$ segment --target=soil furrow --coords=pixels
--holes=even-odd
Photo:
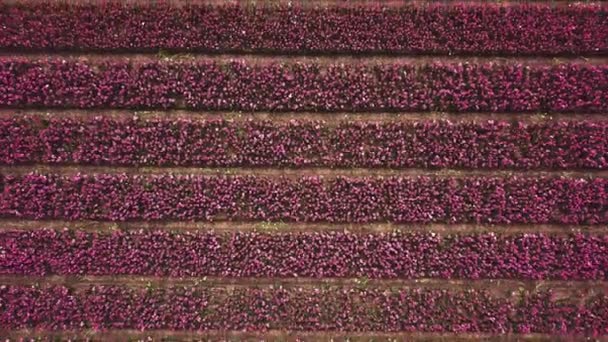
[[[81,221],[45,220],[41,221],[31,220],[0,219],[0,231],[15,230],[64,229],[82,230],[93,232],[109,232],[117,230],[157,230],[187,232],[215,231],[220,232],[239,232],[254,231],[280,233],[297,232],[313,232],[346,231],[356,233],[388,233],[397,231],[406,232],[433,232],[437,234],[459,234],[492,233],[500,234],[541,233],[560,235],[575,233],[604,234],[608,233],[608,226],[574,226],[549,224],[535,225],[489,225],[467,224],[395,224],[387,223],[365,224],[347,224],[263,222],[196,222],[174,221],[149,222],[141,221],[119,222]]]
[[[550,280],[517,280],[495,279],[461,280],[429,279],[395,280],[360,278],[255,278],[241,277],[237,278],[217,277],[188,277],[176,278],[141,276],[10,276],[0,275],[0,285],[45,286],[59,285],[81,290],[94,286],[111,286],[116,285],[137,288],[190,287],[220,288],[225,289],[256,287],[263,288],[311,288],[342,287],[365,288],[410,288],[443,289],[454,291],[459,291],[473,289],[486,290],[497,296],[511,297],[515,292],[524,291],[532,293],[550,290],[564,297],[598,293],[608,293],[608,281],[572,281]]]
[[[477,176],[496,177],[509,177],[528,178],[551,177],[583,178],[608,177],[608,170],[538,170],[518,171],[514,170],[452,169],[392,169],[380,168],[376,169],[362,168],[333,169],[329,168],[295,168],[291,169],[273,168],[211,168],[189,167],[127,167],[80,165],[68,165],[54,166],[42,164],[30,164],[32,165],[0,166],[0,174],[9,175],[24,175],[32,173],[45,174],[56,174],[68,176],[80,174],[116,174],[139,175],[162,175],[166,174],[185,175],[230,176],[250,176],[281,177],[291,179],[298,179],[304,177],[321,177],[327,179],[342,177],[416,177],[420,176],[437,177],[449,177],[460,178]]]
[[[315,55],[264,53],[241,54],[233,53],[224,53],[174,52],[160,49],[147,52],[112,51],[88,52],[56,51],[32,51],[3,49],[0,53],[0,58],[23,58],[29,60],[60,60],[85,62],[94,64],[112,61],[119,61],[127,63],[164,62],[172,63],[206,61],[212,61],[224,63],[235,61],[243,62],[252,65],[314,63],[321,66],[336,65],[361,64],[370,65],[395,64],[422,65],[439,63],[464,64],[496,64],[500,65],[509,64],[540,65],[574,64],[605,65],[608,61],[608,56],[564,56],[554,57],[532,56],[461,56],[425,55],[407,56],[388,54],[332,55]]]
[[[572,341],[577,339],[573,336],[558,336],[547,334],[520,334],[500,335],[477,333],[413,333],[379,332],[343,332],[335,331],[313,332],[300,332],[273,330],[261,332],[227,331],[210,331],[188,332],[169,330],[146,331],[132,330],[116,330],[96,331],[92,330],[59,332],[53,331],[34,331],[30,330],[14,331],[4,331],[0,330],[0,334],[8,338],[17,340],[37,337],[64,340],[112,341],[123,340],[152,341],[201,341],[314,341],[347,341],[358,342],[381,341],[452,341],[456,342],[467,341],[532,341],[536,342],[545,341]],[[608,337],[593,338],[593,341],[608,341]]]
[[[386,7],[402,7],[405,3],[401,0],[383,0],[379,1],[359,0],[351,0],[347,1],[335,0],[165,0],[164,3],[169,3],[175,6],[182,6],[199,4],[222,5],[240,5],[244,6],[257,5],[277,5],[307,7],[320,7],[333,6],[337,5],[341,7],[359,6]],[[558,0],[552,2],[555,7],[565,7],[573,5],[582,6],[603,6],[607,3],[603,1],[587,1],[583,2],[570,0]],[[422,6],[430,5],[437,6],[450,6],[456,4],[461,4],[463,0],[446,0],[440,1],[418,0],[408,0],[407,4]],[[475,5],[491,3],[498,4],[502,6],[521,6],[523,2],[512,0],[466,0],[467,4]],[[52,3],[98,4],[100,0],[45,0],[45,2]],[[8,4],[35,4],[41,0],[2,0]],[[547,1],[543,0],[527,0],[525,4],[533,4],[546,5]],[[136,4],[149,4],[148,0],[126,0],[125,3]]]
[[[493,120],[498,121],[515,121],[527,123],[537,123],[557,121],[608,121],[608,114],[592,113],[464,113],[435,112],[387,113],[357,113],[341,112],[335,113],[295,112],[217,112],[197,111],[178,109],[170,109],[162,111],[148,110],[81,109],[14,109],[0,108],[0,118],[17,116],[22,117],[36,116],[54,118],[90,119],[96,117],[106,117],[118,119],[131,119],[135,117],[146,120],[186,119],[191,120],[227,120],[235,122],[253,120],[270,120],[275,123],[286,123],[293,120],[302,121],[319,121],[330,127],[349,122],[371,122],[375,123],[404,122],[443,120],[454,122],[476,122]]]

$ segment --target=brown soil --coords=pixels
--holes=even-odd
[[[549,224],[535,225],[492,225],[470,224],[399,224],[385,223],[351,224],[311,223],[287,222],[243,222],[223,221],[209,222],[193,221],[189,222],[181,221],[161,221],[157,222],[143,221],[119,222],[46,220],[42,221],[32,220],[0,219],[0,231],[21,230],[56,229],[54,230],[70,229],[94,232],[109,232],[117,230],[144,230],[148,231],[159,230],[182,232],[194,232],[211,231],[219,233],[242,232],[249,232],[254,231],[275,234],[301,232],[348,232],[358,234],[404,232],[431,232],[440,235],[490,233],[505,235],[510,235],[526,233],[541,233],[555,235],[564,235],[578,233],[601,235],[608,235],[608,230],[606,226],[578,226]]]
[[[491,120],[498,121],[533,123],[564,121],[608,121],[607,114],[599,113],[488,113],[409,112],[393,113],[384,112],[372,113],[356,113],[342,112],[328,113],[306,112],[232,112],[220,111],[216,112],[173,109],[162,111],[156,110],[96,109],[17,109],[0,108],[0,118],[17,117],[33,117],[85,119],[91,119],[97,117],[107,117],[119,120],[138,118],[144,120],[174,120],[178,119],[199,120],[225,120],[237,122],[251,120],[258,121],[271,121],[278,124],[282,124],[294,121],[317,121],[330,127],[337,126],[344,123],[359,122],[379,123],[402,122],[433,121],[444,120],[454,122],[482,122]]]
[[[319,177],[326,180],[338,177],[417,177],[421,176],[462,178],[478,176],[493,177],[513,177],[528,178],[551,177],[583,178],[608,177],[608,170],[573,170],[561,171],[557,170],[525,171],[514,170],[450,169],[437,170],[412,168],[408,169],[392,169],[380,168],[376,169],[364,168],[333,169],[329,168],[301,168],[297,169],[257,168],[212,168],[190,167],[130,167],[75,165],[56,165],[34,164],[35,165],[0,166],[0,174],[9,175],[23,175],[32,173],[45,174],[57,174],[69,176],[79,174],[116,174],[139,175],[161,175],[165,174],[188,175],[231,176],[280,177],[290,179],[299,179],[303,177]]]
[[[396,333],[374,332],[361,333],[357,332],[341,332],[337,331],[319,332],[278,331],[274,330],[263,332],[224,331],[206,331],[186,332],[166,330],[150,331],[129,330],[87,331],[64,331],[60,332],[52,331],[27,330],[4,332],[0,329],[0,334],[10,339],[19,340],[23,338],[33,338],[37,337],[64,340],[112,341],[201,341],[287,341],[291,342],[344,341],[360,342],[381,341],[431,341],[435,342],[444,341],[454,342],[475,341],[491,341],[500,342],[523,341],[553,341],[558,342],[587,340],[580,336],[555,336],[543,334],[514,334],[499,336],[488,334],[421,333]],[[608,341],[608,338],[593,338],[593,341]]]
[[[144,53],[118,52],[98,53],[61,52],[34,52],[20,51],[16,55],[15,51],[5,50],[0,52],[0,57],[23,58],[30,60],[57,60],[78,61],[86,63],[95,64],[112,61],[121,61],[127,63],[140,63],[161,61],[166,62],[182,62],[205,61],[210,60],[221,63],[227,63],[233,61],[245,62],[252,65],[312,63],[324,66],[333,65],[364,64],[370,65],[393,64],[407,64],[422,65],[436,63],[458,63],[479,64],[484,63],[537,65],[570,63],[574,64],[603,65],[608,64],[608,56],[544,57],[535,56],[529,57],[519,57],[515,56],[503,57],[453,56],[427,56],[423,55],[411,56],[388,55],[384,56],[353,55],[317,56],[285,55],[275,54],[208,54],[195,52],[191,53],[171,53],[159,51]]]
[[[351,6],[390,7],[400,7],[406,5],[427,6],[425,5],[442,6],[450,6],[454,4],[461,4],[486,5],[490,3],[502,6],[519,6],[527,4],[540,5],[547,5],[547,0],[528,0],[524,1],[512,0],[445,0],[441,1],[423,0],[312,0],[164,0],[163,2],[178,6],[207,4],[214,5],[235,5],[248,6],[252,5],[261,6],[273,6],[277,5],[307,7],[321,7],[336,6],[347,7]],[[104,2],[101,0],[2,0],[6,3],[12,3],[27,4],[44,2],[49,3],[90,4],[98,4]],[[551,2],[555,7],[579,6],[604,6],[607,4],[603,1],[588,1],[559,0]],[[123,0],[122,3],[131,4],[149,4],[149,0]]]
[[[317,288],[338,287],[396,289],[418,288],[433,289],[445,289],[451,291],[465,291],[469,289],[485,290],[497,297],[504,298],[509,298],[522,291],[533,293],[550,290],[558,296],[569,297],[578,299],[591,294],[608,293],[608,282],[604,281],[513,280],[499,279],[495,280],[413,279],[378,279],[356,278],[255,278],[195,277],[171,278],[144,276],[33,276],[2,276],[0,278],[0,285],[37,285],[44,286],[61,285],[77,290],[84,290],[94,285],[99,286],[119,285],[137,288],[145,288],[149,287],[160,288],[174,286],[185,287],[224,288],[245,288],[250,287],[267,288]]]

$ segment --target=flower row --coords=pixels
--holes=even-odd
[[[223,63],[210,60],[185,62],[162,62],[107,61],[96,63],[50,59],[32,61],[19,58],[2,58],[0,62],[0,106],[17,107],[32,106],[82,108],[108,107],[113,108],[183,108],[209,110],[282,111],[318,111],[322,112],[343,111],[367,112],[386,111],[435,111],[536,112],[541,111],[564,112],[602,112],[608,110],[608,66],[576,64],[543,65],[499,64],[391,64],[369,65],[362,64],[324,65],[312,62],[256,64],[237,61]]]
[[[589,296],[579,303],[558,300],[549,292],[522,293],[514,295],[516,300],[494,296],[483,290],[464,290],[364,288],[335,287],[311,288],[272,287],[268,288],[237,287],[232,290],[222,288],[174,287],[138,289],[121,286],[93,286],[76,290],[61,286],[39,287],[13,286],[0,286],[0,325],[10,329],[40,328],[47,329],[115,329],[230,330],[263,331],[269,330],[322,331],[447,332],[584,334],[595,336],[608,334],[608,298],[604,295]]]
[[[340,53],[353,54],[357,53],[503,55],[553,55],[604,54],[608,52],[606,9],[600,6],[561,6],[555,9],[548,5],[515,5],[511,6],[470,4],[450,6],[409,6],[386,8],[378,6],[358,7],[331,6],[326,8],[211,6],[186,6],[174,7],[163,4],[127,6],[117,3],[105,3],[101,6],[28,3],[24,5],[2,4],[0,8],[0,22],[4,23],[0,35],[0,47],[33,50],[156,51],[163,49],[178,51],[229,52],[263,52],[296,54],[319,53],[323,54]]]
[[[496,121],[466,122],[432,121],[371,123],[342,121],[337,127],[322,121],[292,121],[285,123],[266,121],[189,120],[185,119],[172,120],[164,119],[147,120],[98,117],[91,119],[23,117],[0,118],[0,163],[8,165],[30,163],[135,166],[140,165],[222,167],[285,166],[428,168],[540,169],[608,169],[608,122],[572,121],[534,123]]]
[[[487,233],[438,235],[434,233],[395,232],[391,233],[361,234],[342,232],[281,232],[273,233],[245,232],[235,233],[146,231],[105,233],[63,230],[57,231],[44,229],[32,231],[0,231],[0,249],[3,253],[0,259],[0,275],[136,275],[174,277],[308,277],[312,278],[335,277],[397,278],[528,279],[608,280],[608,237],[579,234],[561,235],[550,235],[535,233],[507,235]]]
[[[0,216],[31,219],[106,220],[120,221],[125,220],[239,220],[331,222],[374,222],[380,221],[420,223],[440,222],[453,223],[479,222],[484,223],[525,223],[608,224],[608,178],[587,179],[561,178],[419,177],[415,178],[397,177],[326,178],[320,177],[305,177],[294,179],[278,177],[244,176],[157,175],[141,176],[118,174],[75,175],[71,176],[30,174],[22,176],[0,175]]]

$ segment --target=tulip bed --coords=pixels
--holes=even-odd
[[[105,117],[90,119],[16,117],[0,118],[0,145],[5,146],[0,152],[0,163],[9,165],[32,163],[133,166],[142,165],[172,166],[231,167],[317,166],[326,167],[457,168],[513,169],[608,169],[608,122],[570,121],[535,123],[498,121],[462,122],[438,121],[392,122],[380,123],[343,121],[336,126],[320,121],[293,121],[282,123],[264,120],[260,121],[194,120],[168,120],[116,119]]]
[[[432,233],[395,232],[391,233],[363,234],[340,232],[278,232],[274,233],[244,232],[233,233],[148,231],[103,233],[65,230],[60,231],[42,229],[34,231],[0,231],[0,248],[3,252],[0,262],[0,275],[138,275],[172,277],[197,277],[208,276],[231,277],[308,277],[312,278],[339,277],[393,278],[524,279],[606,280],[608,276],[608,235],[597,236],[581,234],[555,235],[533,233],[506,235],[487,233],[439,235]]]
[[[118,3],[105,3],[101,6],[29,3],[25,5],[1,4],[0,9],[0,22],[4,23],[0,35],[0,47],[5,49],[107,51],[157,51],[161,49],[180,51],[304,54],[311,53],[320,54],[343,53],[347,54],[378,53],[404,54],[545,55],[607,54],[608,50],[608,37],[607,9],[601,6],[561,6],[553,9],[550,5],[517,5],[507,6],[487,4],[405,6],[397,8],[332,6],[325,8],[307,8],[280,6],[243,7],[239,6],[201,6],[191,5],[176,7],[161,4],[128,6]]]
[[[1,58],[0,63],[0,107],[88,108],[183,108],[204,110],[359,112],[394,111],[435,111],[536,112],[540,111],[563,112],[608,112],[608,65],[564,64],[550,65],[433,63],[424,65],[404,64],[387,64],[373,65],[354,63],[343,65],[323,65],[312,62],[253,64],[241,61],[217,62],[210,60],[182,62],[161,62],[109,61],[90,63],[73,60],[31,60],[15,58]]]
[[[203,0],[158,2],[0,1],[0,223],[0,336],[56,335],[61,339],[107,330],[125,340],[146,329],[161,340],[173,330],[199,335],[255,331],[276,339],[311,332],[329,341],[335,332],[380,333],[388,339],[476,337],[505,335],[525,338],[539,334],[575,338],[608,336],[608,230],[608,153],[608,62],[608,5],[599,3],[456,3],[296,5],[280,3],[209,5]]]
[[[0,286],[0,325],[12,329],[36,328],[49,329],[117,329],[230,330],[263,331],[274,329],[302,331],[340,331],[425,332],[540,333],[602,335],[608,333],[608,298],[603,295],[587,297],[582,305],[558,300],[549,292],[540,292],[515,294],[515,302],[478,290],[405,289],[332,287],[318,288],[246,288],[238,287],[233,290],[221,288],[174,287],[137,289],[120,286],[92,286],[84,289],[76,290],[61,286],[44,287]]]
[[[127,220],[242,220],[332,222],[376,222],[380,221],[422,223],[440,222],[451,223],[525,223],[608,224],[608,178],[585,179],[564,178],[422,177],[413,178],[397,177],[324,178],[320,177],[305,177],[294,179],[278,177],[244,176],[183,176],[170,174],[149,176],[117,174],[74,175],[70,176],[30,174],[25,176],[1,175],[0,217],[77,220],[81,219],[118,221]]]

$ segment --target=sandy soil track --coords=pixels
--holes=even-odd
[[[34,165],[0,166],[0,174],[9,175],[22,175],[32,173],[48,173],[65,175],[88,174],[102,174],[155,175],[169,174],[184,175],[229,176],[245,175],[249,176],[280,177],[292,179],[319,176],[325,179],[340,177],[389,177],[393,176],[408,177],[428,176],[433,177],[452,177],[459,178],[476,176],[499,177],[514,177],[527,178],[550,177],[585,178],[600,177],[608,177],[608,170],[536,170],[522,171],[518,170],[446,169],[437,170],[412,168],[408,169],[392,169],[380,168],[376,169],[362,168],[300,168],[296,169],[280,168],[211,168],[189,167],[120,167],[116,166],[58,165],[34,164]]]
[[[556,235],[579,233],[603,235],[608,234],[608,226],[576,226],[551,224],[535,225],[492,225],[470,224],[397,224],[387,223],[353,224],[308,223],[286,222],[250,222],[228,221],[202,222],[166,221],[150,222],[140,221],[118,222],[49,220],[40,221],[32,220],[0,219],[0,231],[19,230],[54,229],[58,230],[69,229],[97,232],[111,232],[117,230],[160,230],[182,232],[191,232],[212,231],[220,233],[241,232],[248,232],[253,231],[269,233],[312,232],[325,232],[334,231],[366,234],[373,233],[410,232],[430,232],[438,234],[461,234],[492,233],[505,235],[527,233],[542,233]]]
[[[123,339],[134,341],[249,341],[287,341],[291,342],[342,341],[360,342],[381,341],[427,341],[440,342],[491,341],[500,342],[523,341],[538,342],[551,341],[560,342],[586,340],[580,336],[565,336],[559,337],[541,334],[529,334],[523,335],[519,334],[498,336],[490,334],[407,333],[385,333],[379,332],[361,333],[327,332],[318,333],[314,332],[277,331],[273,330],[260,333],[236,331],[183,332],[165,330],[155,331],[120,330],[72,332],[34,331],[29,330],[10,332],[4,332],[0,329],[0,333],[10,339],[35,338],[33,337],[56,338],[65,340],[117,341]],[[596,338],[592,341],[607,342],[608,338]]]
[[[450,291],[465,291],[470,289],[485,290],[493,296],[499,298],[511,298],[516,301],[520,291],[534,293],[551,290],[555,297],[575,302],[599,293],[608,293],[608,281],[553,281],[549,280],[539,281],[505,280],[499,279],[495,280],[411,279],[325,278],[321,279],[313,278],[234,278],[212,277],[188,278],[169,278],[133,276],[48,276],[44,277],[28,276],[0,276],[0,284],[6,285],[43,286],[62,285],[78,291],[85,290],[91,286],[105,286],[118,285],[136,288],[160,288],[173,286],[184,287],[193,287],[226,289],[230,291],[236,288],[247,288],[251,287],[264,288],[324,288],[341,287],[365,289],[369,288],[388,289],[413,289],[417,288],[432,289],[440,289]]]
[[[172,109],[163,111],[155,110],[141,110],[89,109],[43,109],[39,108],[25,109],[0,108],[0,118],[23,117],[90,119],[96,117],[109,117],[115,119],[128,119],[139,118],[143,120],[171,120],[182,119],[202,121],[207,120],[226,120],[235,122],[253,120],[270,120],[277,123],[287,123],[294,120],[301,121],[319,121],[328,126],[337,126],[342,123],[347,123],[355,121],[378,123],[444,120],[454,122],[481,122],[490,120],[531,123],[536,123],[562,121],[603,121],[608,119],[608,113],[460,113],[438,112],[411,112],[391,113],[387,112],[367,113],[357,113],[341,112],[329,113],[307,112],[255,112],[197,111],[178,109]]]
[[[608,61],[608,56],[587,56],[541,57],[537,56],[521,57],[447,56],[420,55],[416,56],[402,56],[388,55],[384,56],[366,55],[334,55],[330,56],[284,55],[272,53],[240,54],[214,53],[215,54],[193,52],[189,53],[178,52],[174,53],[161,50],[152,50],[147,53],[133,53],[121,51],[113,51],[92,53],[82,52],[56,51],[52,52],[18,51],[0,51],[0,58],[21,58],[29,60],[55,60],[78,61],[95,64],[111,61],[121,61],[127,63],[164,62],[180,63],[203,61],[213,61],[226,63],[232,61],[244,62],[254,65],[312,63],[324,66],[330,65],[353,64],[379,65],[384,64],[407,64],[420,65],[438,63],[464,63],[474,64],[491,63],[496,64],[553,65],[569,63],[574,64],[605,65]]]
[[[338,6],[375,6],[398,7],[405,4],[418,5],[423,5],[446,6],[456,3],[479,4],[485,4],[490,3],[502,6],[521,6],[523,2],[515,0],[445,0],[441,1],[423,0],[164,0],[163,2],[178,6],[209,4],[210,5],[240,5],[244,6],[255,5],[274,5],[315,7]],[[576,6],[603,6],[607,4],[603,1],[556,0],[549,3],[557,7]],[[94,4],[102,2],[102,0],[3,0],[7,3],[39,3],[43,1],[48,1],[58,3],[81,4]],[[124,3],[133,4],[149,4],[149,0],[123,0]],[[547,4],[547,0],[526,0],[525,4]]]

